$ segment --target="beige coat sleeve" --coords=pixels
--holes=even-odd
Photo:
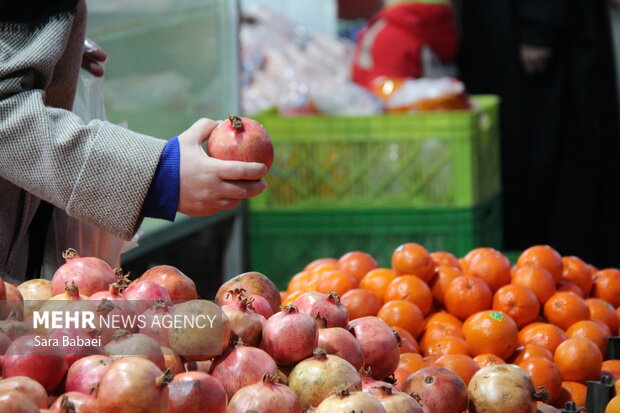
[[[48,95],[75,91],[74,76],[62,76],[81,64],[77,59],[61,59],[73,41],[83,43],[83,37],[75,36],[74,16],[69,13],[52,17],[50,21],[35,28],[19,24],[0,23],[0,176],[40,198],[66,210],[68,214],[129,240],[135,232],[140,221],[140,211],[166,141],[138,134],[107,122],[97,121],[85,124],[75,115],[67,110],[53,107],[55,96]]]

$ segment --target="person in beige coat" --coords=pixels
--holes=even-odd
[[[142,219],[145,200],[152,189],[167,141],[136,133],[105,121],[95,121],[85,124],[71,111],[84,49],[86,5],[83,0],[0,0],[0,277],[17,282],[31,276],[40,264],[42,252],[39,247],[49,223],[49,214],[43,213],[49,205],[64,209],[69,215],[89,223],[127,240],[134,235]],[[241,199],[258,195],[266,186],[261,178],[267,172],[264,164],[218,160],[208,157],[201,146],[218,122],[202,118],[178,136],[179,161],[175,210],[193,216],[202,216],[235,207]]]

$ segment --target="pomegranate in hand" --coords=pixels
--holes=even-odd
[[[264,163],[268,170],[272,164],[274,156],[274,150],[269,135],[260,123],[248,118],[243,118],[236,116],[229,116],[228,120],[223,122],[213,130],[208,140],[207,147],[207,151],[208,155],[218,159],[227,160]]]

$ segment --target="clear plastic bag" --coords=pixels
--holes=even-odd
[[[81,256],[95,256],[101,258],[114,268],[120,267],[120,257],[122,253],[136,246],[139,237],[139,233],[129,242],[122,239],[93,225],[83,222],[76,218],[70,216],[63,210],[59,208],[54,208],[48,238],[45,268],[43,273],[49,273],[63,263],[62,252],[69,248],[75,248]],[[83,71],[80,75],[73,110],[85,122],[89,122],[94,119],[106,120],[104,104],[103,79],[95,77]],[[52,254],[55,262],[48,262]]]

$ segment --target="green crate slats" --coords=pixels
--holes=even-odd
[[[392,251],[403,242],[418,242],[431,251],[443,250],[462,256],[474,247],[485,246],[500,248],[502,243],[501,196],[497,194],[474,208],[394,209],[319,210],[291,211],[250,211],[249,218],[251,257],[251,268],[270,277],[281,289],[285,289],[290,278],[312,260],[321,257],[338,257],[349,251],[358,250],[368,252],[378,260],[380,266],[390,267]]]
[[[364,117],[304,116],[287,118],[270,115],[257,118],[270,133],[275,149],[275,162],[267,178],[269,189],[249,203],[252,210],[322,209],[344,208],[349,209],[362,209],[370,207],[471,207],[500,191],[500,158],[498,124],[498,98],[494,96],[476,96],[474,100],[477,108],[471,111],[427,112],[412,114],[391,114]]]

